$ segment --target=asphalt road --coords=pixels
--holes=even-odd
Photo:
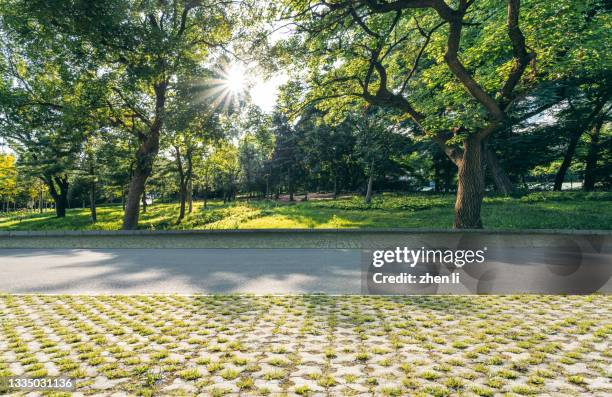
[[[546,253],[526,250],[491,253],[491,260],[480,266],[466,266],[460,270],[462,283],[421,285],[402,290],[396,284],[385,290],[371,282],[372,273],[362,272],[362,251],[354,249],[48,249],[0,249],[0,292],[11,293],[89,294],[214,293],[300,293],[357,294],[362,293],[362,276],[371,292],[406,293],[518,293],[522,292],[541,293],[563,293],[590,292],[591,285],[596,285],[600,292],[612,292],[610,278],[612,266],[612,253],[607,252],[597,257],[586,258],[580,266],[570,263],[563,263],[552,266],[546,263]],[[430,270],[422,267],[413,270],[419,275]],[[442,268],[441,275],[449,272]]]
[[[75,249],[32,250],[28,249],[2,249],[0,253],[0,291],[14,293],[98,294],[161,293],[295,293],[318,292],[337,293],[360,293],[360,252],[356,250],[314,249]]]

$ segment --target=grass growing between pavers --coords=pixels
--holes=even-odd
[[[188,215],[180,224],[175,221],[178,215],[178,204],[152,204],[140,218],[140,228],[157,230],[174,229],[259,229],[294,228],[452,228],[454,195],[442,195],[411,194],[407,195],[385,194],[375,198],[369,206],[365,204],[362,197],[352,197],[335,200],[323,200],[291,203],[271,201],[241,201],[229,204],[213,201],[206,210],[201,202],[195,202],[193,213]],[[485,197],[482,213],[485,228],[497,229],[612,229],[612,193],[552,192],[540,192],[517,197]],[[120,230],[124,210],[118,205],[98,207],[98,222],[92,225],[88,209],[68,209],[66,219],[57,219],[51,211],[42,214],[30,213],[18,213],[7,216],[0,216],[0,230]]]
[[[262,296],[242,295],[204,296],[83,296],[5,295],[0,297],[0,376],[21,375],[40,377],[62,374],[77,378],[77,393],[108,396],[119,391],[130,395],[281,396],[495,396],[607,396],[612,393],[611,374],[612,296],[441,296],[389,297],[305,295]]]

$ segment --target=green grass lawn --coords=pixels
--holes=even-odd
[[[146,213],[141,215],[141,229],[233,229],[294,228],[452,228],[454,196],[448,195],[384,195],[376,198],[371,205],[364,205],[362,197],[289,203],[268,201],[240,201],[229,205],[214,201],[204,210],[201,202],[196,202],[193,213],[187,216],[181,224],[177,224],[178,204],[156,204],[149,206]],[[520,197],[486,197],[483,209],[483,221],[486,228],[612,229],[612,193],[549,192],[545,193],[534,193]],[[0,216],[0,230],[120,230],[123,212],[120,205],[107,205],[98,207],[98,221],[95,225],[90,222],[88,209],[70,209],[65,219],[56,219],[53,212],[39,213],[16,213],[9,216]]]

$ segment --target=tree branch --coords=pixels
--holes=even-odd
[[[512,101],[514,89],[520,80],[530,62],[535,59],[535,51],[528,52],[524,36],[519,26],[520,0],[508,0],[508,19],[507,17],[508,33],[512,44],[514,59],[514,65],[510,73],[506,82],[500,92],[500,105],[503,109]]]

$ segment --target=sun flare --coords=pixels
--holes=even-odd
[[[243,65],[239,64],[232,65],[226,70],[224,78],[225,78],[225,88],[235,95],[243,93],[246,89],[246,82],[245,69]]]

